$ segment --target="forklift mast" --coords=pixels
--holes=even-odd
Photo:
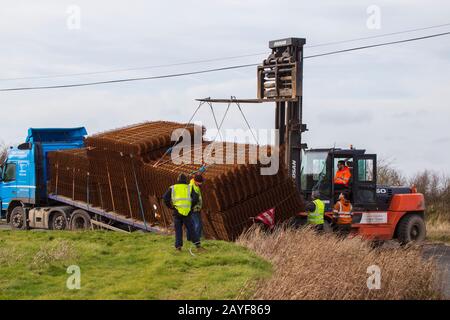
[[[284,161],[288,169],[288,173],[294,180],[298,190],[302,191],[301,182],[301,172],[300,174],[302,149],[306,149],[306,144],[302,144],[301,134],[307,130],[306,125],[302,123],[303,68],[303,47],[306,42],[304,38],[288,38],[269,42],[269,47],[272,51],[268,58],[264,60],[262,65],[258,66],[258,99],[269,101],[273,101],[276,103],[275,124],[275,128],[279,130],[279,142],[280,150],[284,150]]]

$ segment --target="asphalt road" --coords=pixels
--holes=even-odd
[[[444,278],[442,284],[444,293],[446,299],[450,299],[450,246],[443,244],[426,243],[422,246],[422,250],[424,258],[428,258],[435,257],[438,265],[444,273]],[[398,247],[397,242],[393,241],[389,241],[382,247],[393,248]],[[0,221],[0,230],[10,230],[11,228],[6,224]]]
[[[443,244],[425,244],[422,251],[425,258],[433,257],[437,260],[438,266],[442,269],[444,278],[442,283],[444,294],[446,299],[450,299],[450,246]]]
[[[0,230],[9,230],[11,229],[9,225],[5,223],[1,222],[0,223]]]

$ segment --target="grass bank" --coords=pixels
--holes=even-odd
[[[192,256],[189,250],[190,244],[185,245],[184,251],[176,252],[173,248],[173,237],[139,233],[127,234],[97,231],[79,232],[0,231],[0,269],[2,273],[0,280],[0,299],[232,299],[238,296],[250,297],[253,293],[248,285],[270,275],[271,265],[246,248],[230,243],[219,241],[207,241],[205,245],[206,251]],[[67,273],[67,268],[72,265],[79,265],[81,274],[81,290],[69,290],[66,285],[67,280],[71,275]]]

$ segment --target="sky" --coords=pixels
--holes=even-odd
[[[0,88],[65,84],[160,75],[260,62],[270,53],[268,41],[292,36],[306,38],[305,56],[364,45],[450,31],[450,26],[393,36],[341,44],[307,48],[314,45],[450,23],[450,2],[443,0],[430,1],[414,0],[384,1],[371,0],[273,1],[260,0],[128,1],[10,1],[0,0]],[[304,121],[310,130],[302,137],[309,147],[346,147],[353,145],[388,160],[407,176],[426,168],[450,174],[450,36],[431,39],[305,60],[304,67]],[[0,142],[15,144],[25,140],[28,127],[70,127],[85,126],[90,134],[145,121],[166,120],[187,122],[197,106],[196,98],[256,97],[256,67],[182,77],[86,87],[30,91],[0,92],[1,121]],[[243,109],[253,129],[270,129],[274,127],[274,104],[243,105]],[[212,62],[89,75],[35,79],[7,80],[13,78],[48,76],[153,66],[242,55],[259,54],[247,57]],[[232,108],[223,128],[246,128],[237,110]],[[213,133],[214,124],[209,108],[201,108],[195,120],[200,121]],[[216,105],[217,117],[222,116],[226,106]]]

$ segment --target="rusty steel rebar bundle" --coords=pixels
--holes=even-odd
[[[299,194],[295,188],[292,180],[288,178],[285,168],[281,167],[275,175],[261,175],[260,170],[262,166],[260,163],[249,164],[251,149],[259,153],[259,146],[241,145],[234,143],[226,143],[223,148],[234,148],[234,162],[240,155],[236,150],[244,146],[246,163],[241,164],[226,164],[226,157],[230,154],[224,151],[222,161],[218,164],[206,165],[206,169],[203,173],[205,182],[202,186],[203,205],[202,220],[204,224],[205,236],[225,240],[233,240],[237,237],[249,226],[254,223],[253,218],[268,209],[275,208],[277,222],[285,221],[301,210],[303,205]],[[151,163],[145,165],[145,169],[155,183],[153,192],[157,195],[162,195],[169,185],[173,184],[180,173],[188,173],[198,171],[199,164],[187,164],[177,165],[169,161],[163,161],[164,164],[155,168]],[[157,207],[161,213],[163,223],[172,222],[172,212],[159,203]],[[210,144],[204,143],[202,147],[204,151]]]
[[[154,122],[147,122],[101,133],[88,137],[85,142],[89,150],[93,149],[106,150],[144,158],[150,154],[150,158],[156,158],[158,154],[162,155],[167,148],[175,143],[172,140],[172,133],[178,129],[183,129],[187,130],[193,140],[196,128],[201,131],[196,133],[203,135],[205,128],[191,124],[183,124],[165,121],[156,121]]]
[[[65,196],[77,200],[95,205],[99,205],[99,195],[95,187],[95,180],[89,175],[89,163],[86,148],[76,149],[64,150],[56,152],[51,152],[48,154],[50,173],[50,179],[48,182],[48,192]]]
[[[202,169],[205,181],[202,186],[204,234],[208,238],[234,240],[249,226],[254,223],[254,218],[259,214],[271,208],[275,208],[277,222],[285,221],[301,210],[303,205],[302,200],[292,181],[288,176],[282,160],[276,175],[261,175],[260,171],[263,166],[256,156],[261,152],[261,146],[234,143],[210,142],[201,139],[201,143],[191,140],[191,150],[179,155],[170,153],[175,144],[172,140],[172,132],[177,129],[187,129],[192,137],[196,129],[203,136],[205,129],[199,126],[162,121],[144,123],[114,130],[88,137],[86,141],[86,148],[53,152],[49,154],[50,173],[49,192],[86,202],[93,206],[137,220],[169,227],[173,222],[172,211],[163,205],[162,196],[169,186],[175,183],[180,172],[189,175]],[[268,146],[266,152],[271,155],[274,149]],[[198,153],[203,158],[197,159]],[[186,162],[176,163],[182,159]]]

